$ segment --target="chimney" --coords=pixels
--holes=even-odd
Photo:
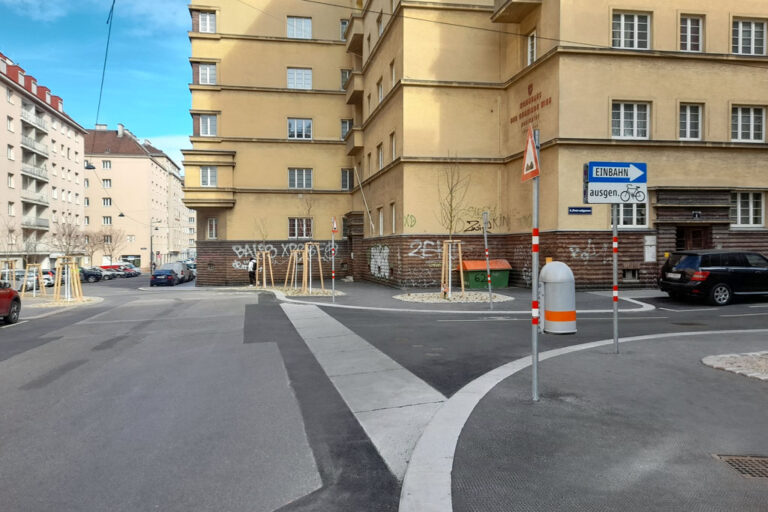
[[[117,136],[119,137],[123,137],[124,133],[124,125],[120,123],[118,123],[117,126]]]
[[[100,131],[106,131],[107,129],[107,125],[105,124],[96,124],[95,126],[95,130]]]

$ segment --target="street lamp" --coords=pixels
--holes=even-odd
[[[162,222],[159,220],[156,221],[151,219],[150,224],[150,255],[149,259],[150,267],[150,273],[152,273],[154,269],[154,260],[153,239],[153,226],[155,230],[160,230],[154,225]]]

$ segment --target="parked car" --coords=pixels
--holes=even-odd
[[[141,273],[140,269],[131,263],[129,262],[122,262],[123,266],[129,269],[137,275],[137,276],[142,274]]]
[[[191,272],[187,265],[182,262],[172,262],[163,264],[160,268],[162,270],[170,269],[175,271],[179,278],[180,282],[186,282],[195,278],[191,276]]]
[[[21,299],[17,291],[13,289],[12,284],[8,281],[0,281],[0,318],[2,318],[6,324],[12,324],[18,322],[21,309]]]
[[[21,291],[26,281],[26,290],[33,290],[33,286],[39,289],[46,284],[45,283],[41,286],[40,282],[36,283],[38,280],[36,274],[23,269],[18,269],[14,271],[15,278],[16,290]],[[7,276],[6,279],[10,280]]]
[[[684,296],[700,297],[708,299],[712,304],[720,306],[729,304],[736,295],[749,295],[768,294],[768,259],[760,254],[754,252],[734,250],[703,250],[701,251],[685,251],[672,253],[663,266],[659,278],[659,287],[673,298],[680,298]]]
[[[93,283],[102,280],[102,273],[94,270],[83,268],[81,267],[79,270],[80,280],[86,282]]]
[[[116,265],[102,265],[100,268],[104,270],[112,272],[112,276],[115,277],[128,277],[128,275],[119,268],[122,266],[114,264]]]
[[[180,282],[179,277],[173,269],[160,269],[154,271],[151,276],[150,282],[150,286],[174,286]]]
[[[192,279],[195,279],[197,274],[197,269],[196,271],[197,266],[196,263],[187,263],[187,267],[190,269],[192,277]]]

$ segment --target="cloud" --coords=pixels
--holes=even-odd
[[[47,0],[0,0],[0,6],[8,7],[21,15],[38,21],[51,22],[56,20],[64,16],[71,10],[72,6],[56,2],[51,2]]]

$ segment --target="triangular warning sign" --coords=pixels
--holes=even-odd
[[[532,178],[539,176],[540,171],[537,153],[534,140],[533,128],[529,126],[526,143],[524,151],[524,157],[522,179],[521,181],[524,182]]]

